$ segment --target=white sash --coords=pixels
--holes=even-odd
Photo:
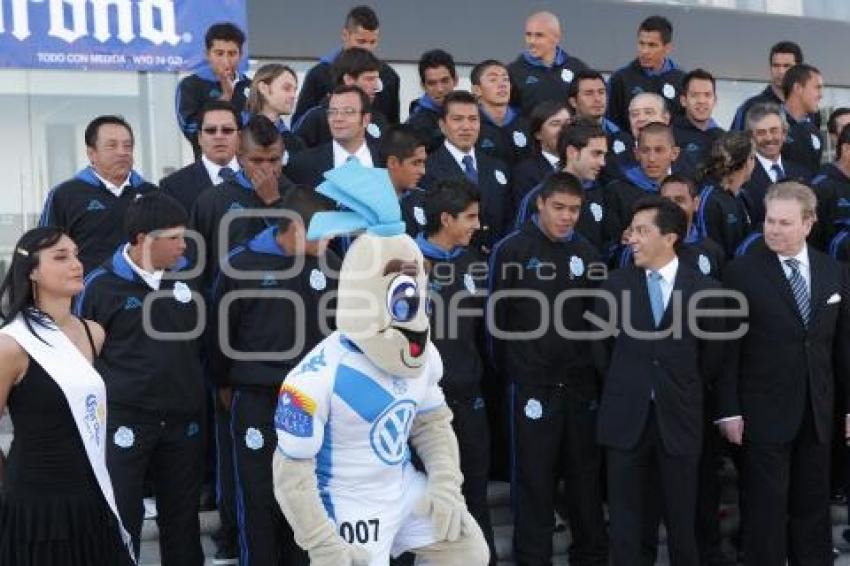
[[[31,323],[32,328],[44,341],[33,335],[20,314],[11,323],[4,327],[0,331],[14,339],[50,376],[64,393],[85,448],[86,454],[101,491],[118,523],[121,536],[134,563],[136,562],[130,535],[125,529],[116,506],[112,484],[105,463],[105,444],[107,416],[106,390],[101,376],[65,334],[50,322],[48,328],[36,323]]]

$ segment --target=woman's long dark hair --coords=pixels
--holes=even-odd
[[[10,267],[3,281],[0,285],[0,317],[3,327],[12,322],[18,314],[23,314],[24,321],[32,332],[37,336],[32,327],[32,322],[42,325],[50,323],[50,318],[38,311],[36,307],[32,281],[29,276],[39,264],[39,256],[41,251],[55,245],[65,233],[59,227],[47,226],[32,229],[23,234],[17,243],[13,251]]]

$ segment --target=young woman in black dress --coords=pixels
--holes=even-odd
[[[83,287],[83,271],[74,242],[58,228],[42,227],[24,233],[14,250],[10,269],[0,288],[0,412],[8,406],[14,427],[14,437],[6,464],[0,503],[0,564],[22,566],[131,565],[132,558],[122,539],[122,528],[109,502],[113,496],[103,452],[106,418],[103,382],[91,366],[104,340],[104,330],[96,323],[77,318],[71,314],[71,300]]]

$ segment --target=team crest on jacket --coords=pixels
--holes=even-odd
[[[672,100],[676,95],[676,91],[672,84],[666,83],[663,87],[662,92],[665,98]]]
[[[180,281],[176,281],[173,290],[173,295],[176,300],[181,303],[189,303],[192,299],[192,294],[191,290],[186,283]]]
[[[311,271],[309,281],[310,281],[310,285],[314,290],[321,291],[325,289],[327,285],[327,280],[325,275],[320,269],[315,268]]]
[[[595,202],[590,204],[590,210],[596,222],[601,222],[603,215],[603,210],[600,204]]]
[[[568,83],[572,81],[574,77],[574,74],[572,70],[564,68],[561,72],[561,78],[563,82],[567,82]]]
[[[515,146],[522,148],[526,147],[527,143],[527,137],[522,131],[515,130],[512,135],[513,141]]]
[[[496,180],[499,184],[503,185],[507,184],[507,179],[505,173],[498,169],[497,168],[494,172],[494,176]]]
[[[427,224],[427,219],[424,211],[422,207],[418,206],[413,206],[413,214],[416,221],[419,225],[424,226]]]
[[[252,450],[258,450],[262,448],[264,444],[264,439],[262,433],[257,429],[253,427],[248,427],[245,433],[245,443],[248,448]]]
[[[543,417],[543,412],[542,405],[539,400],[533,398],[529,398],[525,406],[524,410],[526,417],[532,420],[538,420]]]
[[[698,266],[701,272],[706,275],[710,274],[711,269],[711,265],[709,259],[703,254],[699,254],[698,259]]]
[[[583,275],[585,270],[585,266],[583,261],[580,257],[576,256],[571,256],[569,263],[570,272],[572,277],[579,277]]]
[[[821,142],[819,138],[816,134],[811,134],[812,145],[813,149],[817,151],[820,150],[821,146]]]
[[[116,445],[122,448],[130,448],[134,443],[135,439],[133,431],[129,428],[125,426],[120,426],[115,432],[113,436],[113,440]]]
[[[463,278],[465,287],[469,293],[473,294],[476,292],[476,288],[474,279],[470,273],[466,273]]]
[[[381,131],[378,125],[374,123],[370,123],[366,128],[367,132],[371,137],[376,138],[381,138]]]
[[[620,139],[614,141],[613,146],[612,148],[615,154],[619,154],[626,150],[625,145]]]

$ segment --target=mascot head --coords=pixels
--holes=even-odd
[[[340,270],[336,318],[337,328],[364,353],[374,365],[390,374],[405,377],[417,377],[422,371],[430,338],[428,312],[428,289],[423,257],[417,245],[405,232],[398,200],[386,170],[365,168],[353,162],[325,173],[326,180],[316,190],[336,201],[347,210],[315,213],[308,231],[308,239],[312,240],[324,237],[364,231],[349,247]]]

